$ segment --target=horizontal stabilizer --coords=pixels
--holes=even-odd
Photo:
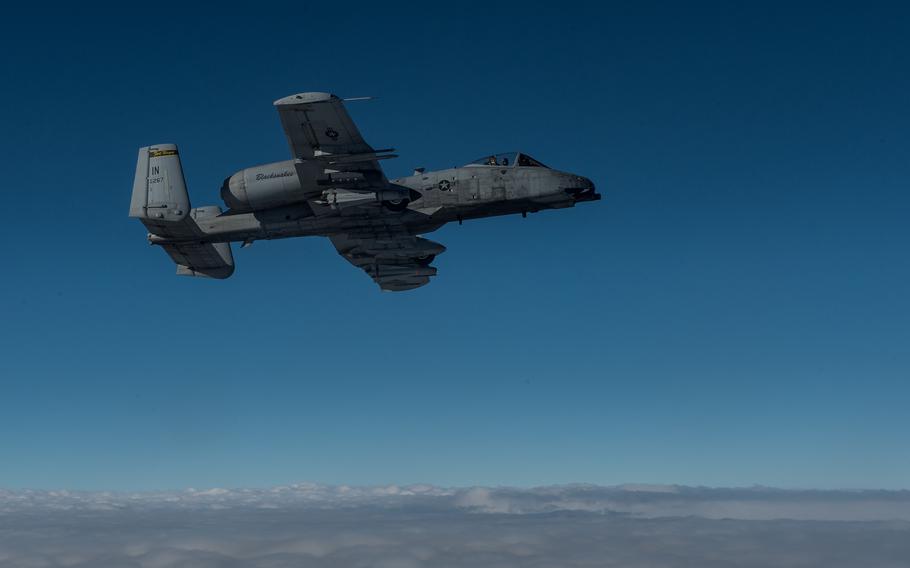
[[[230,242],[206,242],[198,240],[174,241],[160,241],[150,238],[152,244],[159,244],[177,265],[177,274],[182,275],[224,279],[232,275],[234,271],[234,262]],[[186,222],[191,223],[196,232],[201,234],[196,223],[217,216],[222,212],[219,206],[207,206],[193,209]]]
[[[223,279],[232,275],[234,271],[234,261],[229,243],[173,243],[161,245],[162,247],[177,265],[177,274],[182,275]]]

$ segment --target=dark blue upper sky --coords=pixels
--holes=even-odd
[[[305,480],[335,483],[539,484],[574,481],[906,488],[909,477],[910,239],[910,12],[899,3],[636,3],[632,5],[299,2],[235,9],[184,5],[19,5],[0,20],[0,158],[5,196],[0,225],[5,270],[0,281],[0,486],[119,489],[271,484]],[[220,180],[242,167],[290,157],[272,100],[308,89],[380,98],[349,107],[369,143],[396,147],[401,158],[383,163],[390,177],[460,164],[489,152],[522,150],[554,167],[592,177],[605,200],[570,210],[478,221],[443,228],[431,236],[448,247],[432,285],[407,294],[383,293],[321,238],[260,242],[235,254],[238,270],[227,282],[179,278],[166,254],[145,244],[145,228],[126,216],[138,146],[164,142],[179,143],[193,205],[217,203]]]

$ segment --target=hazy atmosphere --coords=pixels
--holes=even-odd
[[[908,566],[910,535],[910,375],[910,232],[910,10],[900,3],[430,3],[291,3],[247,6],[17,3],[0,20],[0,152],[6,201],[0,213],[0,566],[555,566]],[[376,148],[395,148],[400,157],[381,162],[389,178],[464,164],[495,152],[523,151],[547,165],[591,178],[604,200],[569,209],[454,223],[426,236],[447,246],[432,284],[409,292],[384,293],[321,237],[262,241],[235,251],[236,273],[225,281],[177,277],[172,260],[146,242],[146,228],[127,216],[138,148],[160,143],[178,144],[193,207],[218,203],[222,180],[244,167],[292,158],[273,101],[305,90],[376,99],[346,105],[365,139]]]
[[[150,494],[43,492],[1,493],[0,517],[15,527],[0,531],[0,563],[16,566],[65,566],[88,567],[375,566],[395,568],[442,566],[665,566],[902,567],[910,555],[910,492],[784,491],[761,488],[720,490],[669,486],[600,487],[580,485],[530,489],[444,488],[430,486],[336,487],[305,484],[261,490],[196,490]]]

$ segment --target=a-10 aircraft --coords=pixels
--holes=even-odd
[[[254,240],[326,235],[344,258],[370,275],[383,290],[403,291],[426,285],[437,270],[430,264],[446,247],[420,236],[453,221],[571,207],[580,202],[600,200],[593,183],[585,177],[548,168],[526,154],[515,152],[487,156],[462,167],[429,172],[418,169],[410,176],[388,181],[380,166],[380,160],[397,157],[391,149],[375,149],[366,143],[337,95],[319,92],[309,92],[284,97],[275,102],[294,159],[244,169],[224,180],[220,194],[229,210],[223,212],[218,205],[191,208],[178,151],[175,144],[161,144],[140,148],[129,214],[145,224],[150,244],[161,246],[177,265],[177,274],[224,279],[235,271],[230,243],[236,241],[248,247]]]

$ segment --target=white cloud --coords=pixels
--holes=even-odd
[[[0,567],[135,567],[142,568],[201,567],[361,567],[418,568],[432,566],[633,566],[824,566],[905,567],[910,564],[910,491],[785,491],[763,488],[719,489],[666,486],[607,486],[577,485],[535,488],[442,488],[430,486],[351,487],[301,484],[265,489],[215,489],[144,493],[0,491]]]

